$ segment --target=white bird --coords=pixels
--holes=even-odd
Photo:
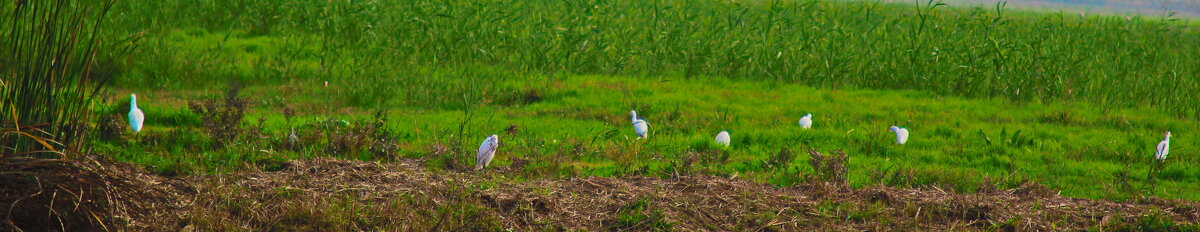
[[[136,133],[140,132],[143,126],[144,120],[144,115],[142,111],[137,107],[136,94],[131,94],[130,110],[128,114],[128,118],[131,129]]]
[[[294,148],[299,138],[298,137],[294,129],[295,128],[290,128],[290,133],[289,133],[287,142],[289,147],[293,147]]]
[[[730,145],[730,134],[726,131],[722,131],[715,137],[716,143],[723,145],[728,146]]]
[[[812,124],[812,114],[810,113],[805,115],[799,120],[799,124],[803,129],[807,129],[811,128]]]
[[[476,163],[474,170],[481,170],[487,166],[493,159],[498,147],[498,136],[494,134],[485,139],[479,148]]]
[[[907,141],[909,136],[909,132],[906,128],[894,126],[892,126],[888,129],[896,134],[896,143],[899,144],[905,144]]]
[[[1157,150],[1155,156],[1158,161],[1164,161],[1169,153],[1170,141],[1171,132],[1167,131],[1165,134],[1165,138],[1158,144],[1156,148]]]
[[[648,134],[648,129],[649,125],[646,121],[637,117],[636,111],[631,111],[630,113],[633,126],[634,126],[635,131],[640,139],[647,138]]]

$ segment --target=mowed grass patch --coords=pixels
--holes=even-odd
[[[441,107],[391,103],[402,107],[340,107],[343,99],[319,97],[322,91],[297,91],[281,100],[284,104],[255,104],[241,125],[262,130],[257,136],[223,150],[172,148],[169,138],[156,145],[117,141],[125,145],[108,150],[124,160],[151,165],[171,164],[198,170],[238,169],[271,160],[322,156],[387,162],[401,157],[428,160],[434,169],[473,164],[474,150],[486,135],[500,134],[501,148],[491,167],[515,175],[533,178],[562,176],[669,175],[682,171],[734,176],[786,186],[811,173],[804,150],[845,151],[849,156],[849,178],[851,186],[886,185],[938,186],[966,192],[976,191],[986,179],[1008,187],[1032,180],[1063,191],[1064,195],[1095,198],[1122,198],[1138,192],[1174,198],[1197,199],[1200,190],[1193,187],[1200,173],[1186,167],[1196,164],[1191,137],[1195,124],[1158,110],[1129,108],[1102,110],[1085,103],[1062,103],[1014,102],[1003,99],[970,99],[943,96],[917,91],[888,91],[853,89],[830,90],[764,81],[736,81],[714,78],[661,77],[654,81],[634,77],[583,75],[533,75],[483,82],[469,88],[510,90],[480,93],[466,98],[461,105]],[[330,154],[332,129],[320,129],[334,121],[339,129],[382,122],[381,134],[398,145],[380,153],[364,147],[353,154]],[[1173,130],[1172,152],[1154,190],[1115,194],[1125,182],[1145,190],[1155,147],[1164,130]],[[649,139],[636,140],[627,113],[634,109],[652,125]],[[177,134],[197,128],[149,119],[146,133]],[[284,144],[291,129],[296,128],[301,138],[321,133],[299,149],[286,149]],[[897,145],[887,127],[893,125],[909,127],[912,137],[907,145]],[[280,86],[248,86],[246,99],[275,99],[264,90]],[[796,158],[783,165],[771,165],[769,160],[785,148],[797,153]],[[732,133],[732,145],[725,149],[710,142],[721,129]],[[283,105],[327,106],[300,111],[289,120],[282,113]],[[808,112],[814,115],[814,128],[803,131],[795,121]],[[533,90],[540,100],[508,104],[495,99],[522,98]],[[138,103],[147,112],[173,108],[147,101]],[[372,112],[385,111],[382,121]]]

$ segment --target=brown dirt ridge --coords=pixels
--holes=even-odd
[[[146,204],[124,202],[122,209],[111,212],[121,220],[106,221],[101,229],[140,231],[210,231],[214,230],[311,231],[375,230],[396,231],[428,230],[447,231],[549,231],[588,230],[629,231],[896,231],[982,230],[987,231],[1075,231],[1093,229],[1112,231],[1158,229],[1189,231],[1200,218],[1197,202],[1151,198],[1128,202],[1065,198],[1037,184],[1027,184],[1015,189],[968,194],[952,193],[935,189],[901,189],[886,187],[851,188],[829,183],[805,183],[794,187],[780,188],[743,179],[702,175],[667,178],[642,177],[517,180],[504,177],[506,170],[478,172],[429,171],[417,161],[382,163],[319,159],[287,161],[280,170],[194,176],[179,179],[148,175],[129,165],[104,169],[103,173],[122,176],[124,185],[137,186],[138,199],[155,199]],[[17,212],[5,212],[9,229],[22,227]],[[12,199],[6,199],[1,206],[12,206]],[[73,229],[97,224],[78,224]]]

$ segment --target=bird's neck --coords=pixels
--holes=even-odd
[[[131,99],[131,106],[130,111],[132,111],[138,108],[136,98],[132,98],[134,99]]]

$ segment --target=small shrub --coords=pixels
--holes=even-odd
[[[987,176],[979,183],[976,193],[997,193],[1001,189],[1003,184],[1002,182],[998,182],[991,177]]]
[[[670,170],[667,170],[671,176],[676,177],[685,175],[689,175],[695,172],[695,166],[704,154],[689,153],[680,159],[670,159]]]
[[[525,170],[526,166],[529,165],[530,161],[531,160],[519,157],[512,157],[508,159],[512,162],[511,163],[508,169],[512,171],[518,171]]]
[[[510,170],[519,171],[525,175],[531,177],[555,177],[573,174],[574,168],[570,164],[571,158],[578,156],[577,153],[582,151],[582,144],[577,142],[573,144],[563,141],[563,143],[554,143],[553,150],[542,152],[538,149],[544,141],[540,139],[531,139],[527,146],[528,151],[524,157],[516,156],[510,156],[509,160],[511,161]]]
[[[795,153],[786,148],[782,148],[779,152],[773,154],[769,157],[766,164],[772,168],[778,169],[785,168],[793,161],[795,157]],[[726,154],[726,160],[728,155]]]
[[[437,141],[429,145],[429,156],[433,159],[428,163],[433,164],[433,167],[439,167],[445,170],[467,170],[472,167],[473,163],[469,164],[466,162],[473,162],[474,156],[462,155],[467,153],[457,141],[453,139],[447,139],[446,142]]]
[[[811,149],[807,152],[813,157],[808,161],[814,170],[815,177],[821,181],[843,184],[848,184],[847,173],[848,156],[841,150],[834,151],[831,155],[825,155],[818,152],[815,150]]]
[[[510,124],[505,130],[505,137],[510,137],[518,135],[520,131],[519,126],[518,124]]]
[[[372,157],[360,157],[363,158],[396,158],[396,152],[399,146],[397,141],[386,128],[386,115],[385,111],[377,111],[372,119],[365,121],[360,121],[352,123],[341,120],[326,120],[316,127],[323,130],[328,139],[325,149],[327,153],[344,157],[348,155],[360,154],[364,152]]]
[[[291,119],[295,117],[297,114],[295,107],[294,107],[290,105],[285,105],[281,110],[286,122],[290,127],[291,123]]]
[[[119,139],[124,134],[125,130],[128,130],[127,125],[123,119],[120,115],[113,114],[106,117],[100,117],[100,121],[97,123],[97,135],[99,139],[103,140],[114,141]]]
[[[188,107],[193,113],[200,116],[201,120],[201,124],[206,134],[213,139],[215,147],[224,147],[237,140],[243,132],[240,124],[245,115],[246,111],[250,104],[248,100],[237,96],[240,90],[240,86],[235,84],[228,89],[223,100],[210,99],[201,101],[193,101],[189,102]]]
[[[357,128],[352,128],[348,122],[340,120],[328,120],[322,123],[322,127],[327,131],[326,136],[328,136],[328,142],[325,147],[324,151],[332,156],[344,157],[348,154],[357,152],[369,144],[366,134],[358,133]]]

